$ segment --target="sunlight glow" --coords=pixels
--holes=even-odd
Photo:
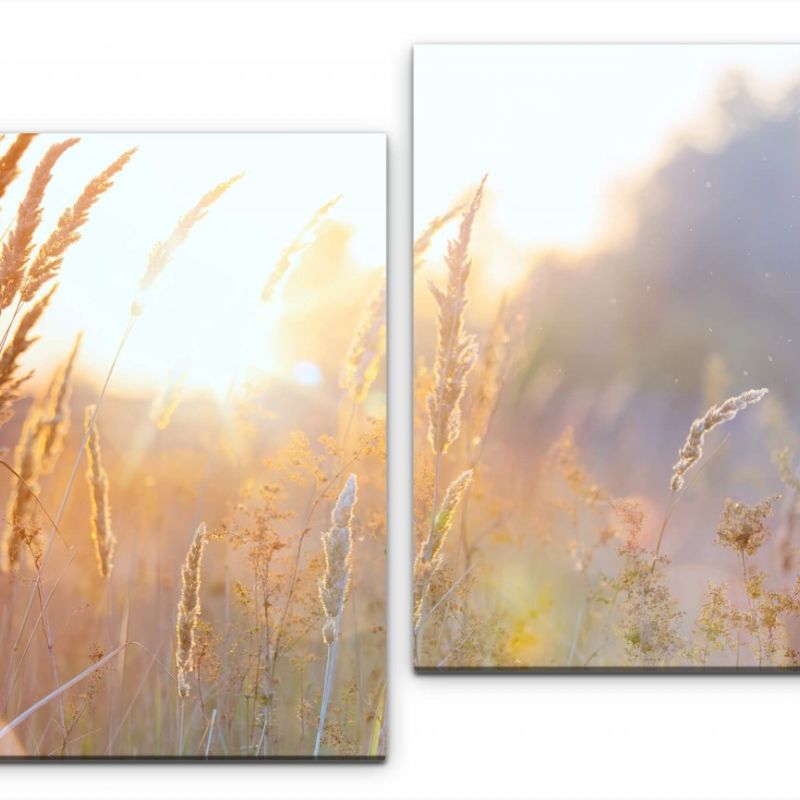
[[[151,248],[169,235],[176,222],[208,189],[242,171],[246,174],[200,220],[149,292],[114,376],[112,391],[155,396],[176,364],[187,364],[186,389],[211,388],[219,399],[227,394],[231,380],[253,368],[268,373],[280,364],[281,322],[290,307],[280,294],[266,306],[260,303],[260,292],[277,258],[322,203],[339,194],[343,195],[329,219],[353,231],[352,246],[364,266],[384,264],[384,209],[371,201],[384,195],[384,170],[363,168],[363,164],[382,163],[384,142],[381,136],[357,135],[326,136],[255,135],[87,134],[80,142],[58,165],[46,195],[42,230],[49,231],[63,208],[72,204],[84,185],[128,147],[140,148],[113,186],[92,211],[81,240],[69,249],[60,278],[61,285],[37,332],[42,338],[29,353],[30,368],[38,369],[61,357],[78,328],[85,333],[79,368],[99,383],[112,359]],[[0,230],[11,220],[26,183],[23,179],[9,192],[0,211]],[[23,169],[30,172],[47,147],[64,136],[39,136],[26,154]]]

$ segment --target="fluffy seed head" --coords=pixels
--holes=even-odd
[[[153,402],[150,412],[150,420],[157,430],[162,431],[168,427],[174,413],[181,401],[188,371],[185,371],[171,377],[171,378]]]
[[[85,411],[85,427],[89,434],[86,445],[87,463],[87,479],[89,488],[91,507],[91,535],[94,543],[98,568],[102,577],[106,578],[110,576],[113,566],[113,558],[116,542],[112,529],[109,496],[109,480],[102,463],[99,431],[96,422],[96,406],[90,404]]]
[[[473,448],[478,446],[486,435],[492,418],[496,409],[499,397],[506,375],[509,356],[508,346],[510,339],[505,322],[505,302],[501,302],[492,327],[483,350],[483,358],[474,384],[475,388],[469,411],[469,447]]]
[[[184,243],[195,224],[204,218],[213,204],[232,186],[244,176],[240,174],[228,180],[219,184],[200,198],[196,205],[180,218],[175,228],[167,239],[158,243],[152,248],[147,265],[139,284],[140,296],[132,305],[131,312],[134,316],[139,316],[143,311],[143,300],[142,295],[150,289],[156,279],[163,271],[180,245]]]
[[[435,517],[431,532],[422,549],[422,557],[424,561],[433,562],[438,558],[447,535],[452,525],[453,518],[456,510],[473,477],[473,469],[467,469],[451,482],[447,489],[439,509]]]
[[[463,497],[473,478],[474,469],[467,469],[450,483],[439,508],[435,515],[427,537],[419,549],[414,563],[415,594],[414,625],[419,624],[422,611],[423,599],[431,578],[440,566],[442,548],[452,524],[455,513]]]
[[[670,485],[672,492],[678,492],[683,488],[685,481],[685,474],[702,456],[702,450],[705,434],[717,426],[734,418],[738,413],[749,405],[759,402],[768,392],[767,388],[748,390],[737,396],[732,397],[719,404],[712,406],[703,417],[696,419],[692,424],[687,438],[679,453],[679,460],[673,467],[673,472]]]
[[[354,505],[357,500],[357,480],[355,474],[350,474],[333,510],[331,528],[321,535],[326,564],[325,573],[319,584],[319,596],[326,617],[322,632],[324,642],[328,645],[332,644],[338,635],[338,621],[345,602],[351,574],[352,531],[351,526]]]
[[[319,227],[329,212],[341,199],[340,194],[319,208],[297,236],[281,253],[263,288],[261,297],[262,303],[267,303],[276,293],[288,277],[297,256],[309,247]]]
[[[779,500],[779,496],[775,495],[753,506],[734,501],[729,498],[725,500],[723,515],[716,532],[717,542],[723,547],[727,547],[748,555],[754,555],[765,541],[770,533],[766,523],[767,518],[772,514],[774,504]]]
[[[446,259],[448,271],[448,283],[444,292],[431,282],[429,286],[437,303],[438,340],[434,366],[434,389],[427,399],[429,419],[428,439],[435,455],[444,454],[459,435],[461,419],[461,401],[466,388],[466,379],[477,358],[477,342],[475,337],[464,330],[464,311],[467,303],[466,284],[470,271],[469,247],[473,223],[482,200],[485,176],[462,218],[457,239],[449,242]]]
[[[385,287],[381,286],[368,300],[366,310],[357,328],[347,355],[340,380],[340,386],[357,403],[363,402],[377,376],[381,359],[385,351]]]
[[[444,214],[433,218],[414,242],[413,255],[413,265],[415,271],[421,268],[425,261],[424,257],[431,245],[434,237],[447,223],[461,213],[465,204],[460,202],[455,205]]]
[[[195,656],[197,627],[201,611],[200,594],[202,557],[206,540],[206,525],[202,522],[196,530],[185,559],[182,569],[182,584],[180,600],[178,604],[176,630],[176,659],[178,686],[178,692],[181,697],[188,697],[190,691],[188,677],[195,667]]]
[[[11,341],[7,343],[0,357],[0,426],[12,416],[13,406],[19,398],[22,385],[31,377],[32,373],[19,375],[19,362],[21,357],[38,338],[29,336],[32,329],[36,324],[49,303],[57,287],[57,283],[50,291],[33,305],[26,312],[18,324]]]
[[[4,571],[15,569],[18,565],[23,547],[29,547],[35,552],[37,548],[37,540],[39,531],[36,518],[36,505],[35,496],[39,491],[38,481],[41,465],[41,438],[38,434],[40,417],[40,409],[35,403],[28,412],[14,455],[14,468],[19,477],[15,481],[7,506],[6,515],[7,522],[3,540],[2,564]]]
[[[70,425],[70,400],[72,389],[72,375],[76,358],[83,337],[80,332],[67,359],[57,370],[51,382],[44,400],[39,434],[42,439],[42,474],[50,474],[63,449]]]
[[[9,233],[0,251],[0,310],[8,307],[16,296],[21,286],[33,247],[33,238],[42,216],[41,204],[45,190],[50,181],[54,165],[66,150],[78,142],[79,138],[71,138],[50,147],[34,171],[27,192],[18,209],[14,227]]]
[[[22,133],[16,136],[14,141],[9,146],[6,151],[0,159],[0,198],[2,198],[7,188],[19,174],[19,162],[36,134]]]
[[[21,296],[24,301],[31,300],[41,286],[52,278],[58,273],[67,249],[81,238],[80,228],[88,221],[91,208],[97,201],[113,184],[113,178],[125,166],[136,151],[136,147],[124,153],[102,172],[90,181],[76,201],[74,205],[66,209],[59,218],[55,229],[40,247],[26,274],[21,289]]]

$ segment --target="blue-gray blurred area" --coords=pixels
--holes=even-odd
[[[730,77],[717,99],[717,118],[727,134],[715,150],[685,145],[673,151],[627,199],[634,222],[631,234],[619,242],[571,256],[554,251],[537,257],[523,300],[526,319],[523,351],[496,422],[504,439],[519,442],[541,450],[570,424],[591,469],[617,494],[639,493],[661,498],[690,423],[712,403],[749,388],[769,387],[769,401],[744,413],[709,442],[714,446],[731,436],[697,481],[711,490],[705,498],[717,513],[724,495],[740,493],[747,502],[781,488],[771,460],[771,449],[792,442],[800,406],[800,82],[769,107],[755,99],[744,80]]]

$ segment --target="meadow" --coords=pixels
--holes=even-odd
[[[178,164],[158,156],[159,141],[145,136],[82,184],[61,186],[74,200],[62,210],[50,198],[67,167],[89,169],[92,154],[115,143],[100,134],[66,137],[11,134],[0,137],[0,328],[0,491],[5,512],[0,581],[0,755],[24,757],[381,758],[385,747],[385,266],[358,262],[359,222],[340,195],[321,196],[330,181],[301,180],[305,201],[286,185],[268,186],[258,162],[250,170],[247,156],[284,147],[269,135],[243,140],[183,135],[165,146],[198,151],[198,159],[171,182],[183,205],[166,216],[157,199],[136,193],[143,172],[168,179]],[[384,196],[365,192],[354,200],[382,215]],[[303,223],[278,225],[283,204]],[[221,173],[222,166],[240,155],[242,172]],[[311,151],[320,140],[297,138],[300,154]],[[348,165],[353,173],[374,168],[370,158]],[[302,177],[306,168],[300,159],[286,167]]]
[[[792,151],[798,138],[795,86],[775,104],[760,103],[741,77],[726,81],[714,109],[723,134],[713,147],[681,141],[652,159],[613,207],[608,229],[584,247],[524,248],[496,220],[502,190],[493,191],[492,174],[473,184],[436,218],[415,220],[415,518],[414,619],[415,665],[422,669],[771,671],[794,670],[800,660],[800,584],[797,531],[800,466],[796,413],[799,386],[792,365],[798,315],[789,298],[796,296],[795,192],[800,178]],[[417,192],[425,192],[424,176],[417,178]]]

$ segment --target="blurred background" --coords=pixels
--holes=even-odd
[[[103,463],[108,475],[112,525],[117,543],[112,577],[99,578],[90,533],[90,502],[83,462],[42,580],[57,593],[50,612],[57,664],[64,681],[121,642],[137,640],[148,650],[130,649],[105,672],[66,695],[68,721],[75,720],[65,745],[53,704],[17,731],[26,755],[195,755],[211,740],[211,755],[232,756],[263,755],[309,755],[313,748],[325,655],[318,582],[325,568],[320,538],[348,471],[359,477],[352,583],[324,754],[375,755],[383,749],[381,710],[376,734],[367,726],[384,693],[385,533],[383,305],[376,310],[374,371],[364,396],[354,400],[340,382],[370,300],[385,284],[385,137],[380,135],[148,134],[88,134],[58,162],[46,192],[38,242],[91,179],[131,146],[139,150],[91,212],[79,241],[68,249],[52,300],[21,367],[33,373],[0,437],[6,460],[13,461],[24,421],[82,331],[69,408],[72,420],[64,452],[51,474],[40,479],[39,498],[52,517],[61,500],[83,437],[84,408],[95,401],[120,341],[151,247],[169,236],[179,219],[215,184],[245,173],[198,221],[143,301],[144,310],[122,350],[98,417]],[[185,714],[185,749],[178,753],[174,671],[175,617],[186,550],[201,519],[209,526],[201,589],[204,663]],[[0,655],[3,716],[9,720],[54,687],[47,650],[35,627],[23,657],[5,647]],[[18,572],[0,575],[3,642],[16,636],[36,567],[27,557]],[[37,135],[21,163],[22,173],[2,200],[0,231],[11,225],[34,168],[50,145],[66,135]],[[262,288],[285,254],[285,274],[267,303],[262,301]],[[13,476],[2,477],[3,508],[16,489]],[[45,542],[51,528],[41,511],[35,521]],[[208,739],[215,708],[219,738]],[[317,218],[316,211],[338,197],[338,201]]]
[[[478,510],[471,504],[469,523],[478,530],[480,557],[495,568],[487,608],[551,609],[522,624],[523,637],[539,643],[522,650],[521,663],[564,663],[575,624],[576,597],[586,593],[543,553],[580,550],[580,523],[542,521],[542,494],[563,505],[554,488],[543,488],[552,448],[569,429],[583,470],[611,498],[631,498],[644,510],[643,543],[652,548],[668,501],[670,472],[692,421],[711,405],[750,388],[769,387],[769,398],[708,438],[707,461],[673,514],[663,549],[672,563],[671,588],[685,610],[684,630],[691,630],[708,580],[734,580],[742,568],[713,542],[726,496],[749,504],[785,490],[773,460],[777,449],[797,447],[799,382],[794,365],[800,316],[800,47],[788,45],[485,45],[415,48],[415,233],[466,196],[487,171],[487,196],[474,228],[467,325],[486,349],[498,312],[511,333],[510,364],[481,460]],[[444,247],[458,225],[454,220],[433,243],[415,285],[415,351],[431,365],[436,325],[427,279],[442,283]],[[774,536],[757,561],[779,584],[792,584],[796,573],[784,562],[786,525],[797,500],[785,496],[770,523]],[[464,468],[466,443],[451,458],[451,474]],[[465,400],[466,410],[480,380],[480,359]],[[596,509],[595,529],[611,522]],[[418,438],[417,460],[426,458],[424,439]],[[610,569],[611,558],[598,553],[600,567]]]

